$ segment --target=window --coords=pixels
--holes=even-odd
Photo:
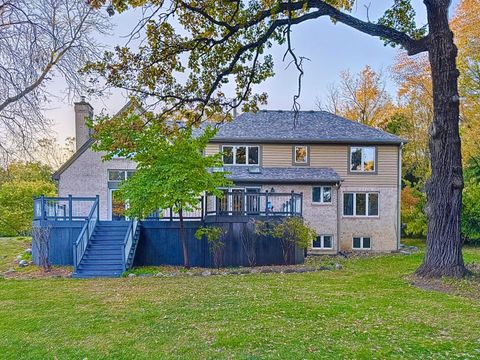
[[[118,182],[123,181],[128,178],[129,178],[133,175],[135,171],[131,170],[109,170],[108,173],[108,181],[113,181]]]
[[[223,160],[224,165],[259,165],[259,146],[228,146],[222,146]]]
[[[353,249],[361,250],[370,249],[371,249],[371,238],[369,237],[353,237]]]
[[[376,147],[350,147],[350,171],[355,172],[376,172]]]
[[[379,216],[379,208],[378,204],[379,194],[371,192],[373,193],[344,193],[343,202],[343,212],[344,216]]]
[[[312,248],[317,249],[332,249],[333,247],[333,243],[332,238],[334,238],[330,235],[318,235],[314,241],[312,243]]]
[[[294,146],[294,164],[297,165],[308,165],[308,155],[309,157],[308,150],[308,146]]]
[[[312,187],[312,202],[315,203],[331,203],[332,199],[331,187],[329,186],[320,186],[316,187]]]

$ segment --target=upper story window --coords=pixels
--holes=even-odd
[[[376,147],[350,147],[350,154],[349,164],[351,172],[376,172]]]
[[[315,186],[317,187],[312,187],[312,202],[315,203],[326,203],[330,204],[332,201],[332,188],[329,186]]]
[[[308,165],[309,161],[309,150],[308,146],[304,145],[295,145],[293,151],[293,164],[296,165]]]
[[[379,194],[376,192],[369,193],[344,193],[343,204],[343,212],[344,216],[350,216],[375,217],[379,215]]]
[[[133,175],[135,171],[133,170],[108,170],[108,181],[119,181],[117,182],[123,181],[129,178]]]
[[[223,160],[224,165],[259,165],[259,146],[233,145],[226,145],[222,146]]]

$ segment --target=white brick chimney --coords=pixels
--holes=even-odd
[[[76,150],[78,150],[90,137],[91,133],[91,129],[87,127],[86,122],[86,118],[93,118],[93,107],[86,101],[84,96],[82,96],[80,102],[74,103],[75,119],[75,128]]]

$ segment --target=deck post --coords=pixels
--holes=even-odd
[[[97,208],[96,210],[97,216],[97,221],[99,221],[99,196],[97,193],[96,198],[96,202],[97,206],[96,204]]]
[[[300,195],[300,215],[302,218],[303,214],[303,192],[301,192]]]
[[[268,204],[268,190],[266,190],[265,193],[265,213],[268,218],[269,207]]]
[[[72,221],[73,209],[72,211],[73,203],[72,196],[70,193],[68,196],[69,218],[69,220]]]
[[[46,220],[45,205],[45,196],[43,195],[40,196],[41,206],[40,208],[41,212],[41,218],[42,220]]]
[[[294,192],[295,191],[291,190],[291,195],[290,206],[290,210],[291,216],[294,216],[295,211],[294,210]]]
[[[205,197],[206,196],[202,196],[201,199],[201,218],[203,221],[205,217],[204,213],[205,209],[205,203],[204,205]]]

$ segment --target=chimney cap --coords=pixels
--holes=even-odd
[[[93,109],[92,105],[88,102],[86,101],[86,97],[82,95],[81,97],[80,95],[80,101],[76,102],[74,102],[74,105],[86,105],[91,108],[92,111]]]

